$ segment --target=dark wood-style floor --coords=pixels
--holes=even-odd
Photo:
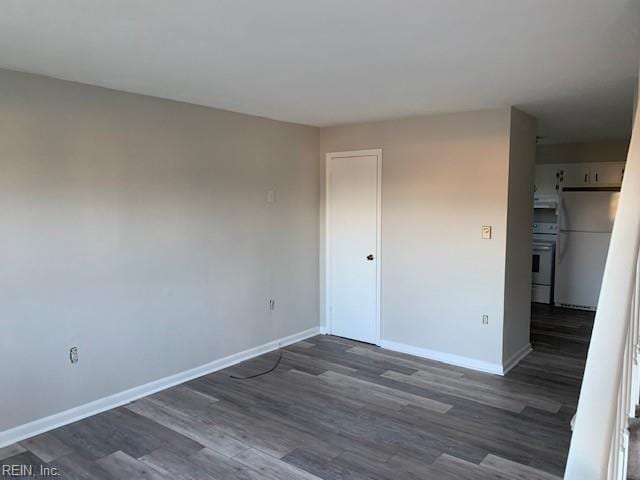
[[[62,478],[101,479],[147,478],[154,479],[389,479],[441,480],[468,479],[552,479],[563,472],[570,436],[570,421],[575,410],[593,318],[589,313],[538,306],[533,309],[532,340],[535,350],[504,378],[417,358],[336,337],[319,336],[283,349],[283,360],[275,372],[252,380],[234,380],[229,375],[247,375],[272,366],[277,357],[275,352],[187,383],[0,450],[0,463],[56,466]]]

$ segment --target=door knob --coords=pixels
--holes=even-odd
[[[365,258],[369,261],[372,261],[374,258],[375,257],[371,254],[370,254]]]

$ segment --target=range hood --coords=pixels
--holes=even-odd
[[[558,206],[558,195],[554,194],[549,195],[534,195],[534,209],[551,209],[556,210]]]

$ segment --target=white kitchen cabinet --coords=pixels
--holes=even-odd
[[[612,162],[608,163],[599,163],[590,165],[590,177],[592,185],[603,186],[619,186],[621,185],[624,172],[624,162]]]
[[[574,164],[564,164],[560,165],[560,181],[561,187],[579,187],[590,186],[590,164],[584,163],[576,163]]]
[[[557,164],[538,164],[535,168],[535,185],[534,190],[536,195],[545,195],[558,193],[559,183],[558,173],[559,169]]]
[[[557,164],[538,164],[535,168],[535,195],[542,195],[558,193],[562,188],[589,187],[617,187],[621,186],[624,174],[625,162],[603,162],[601,163],[579,163]]]

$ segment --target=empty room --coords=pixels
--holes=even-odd
[[[288,480],[617,480],[640,479],[640,118],[639,108],[640,4],[637,0],[253,0],[156,0],[58,1],[6,0],[0,14],[0,344],[0,478]]]

